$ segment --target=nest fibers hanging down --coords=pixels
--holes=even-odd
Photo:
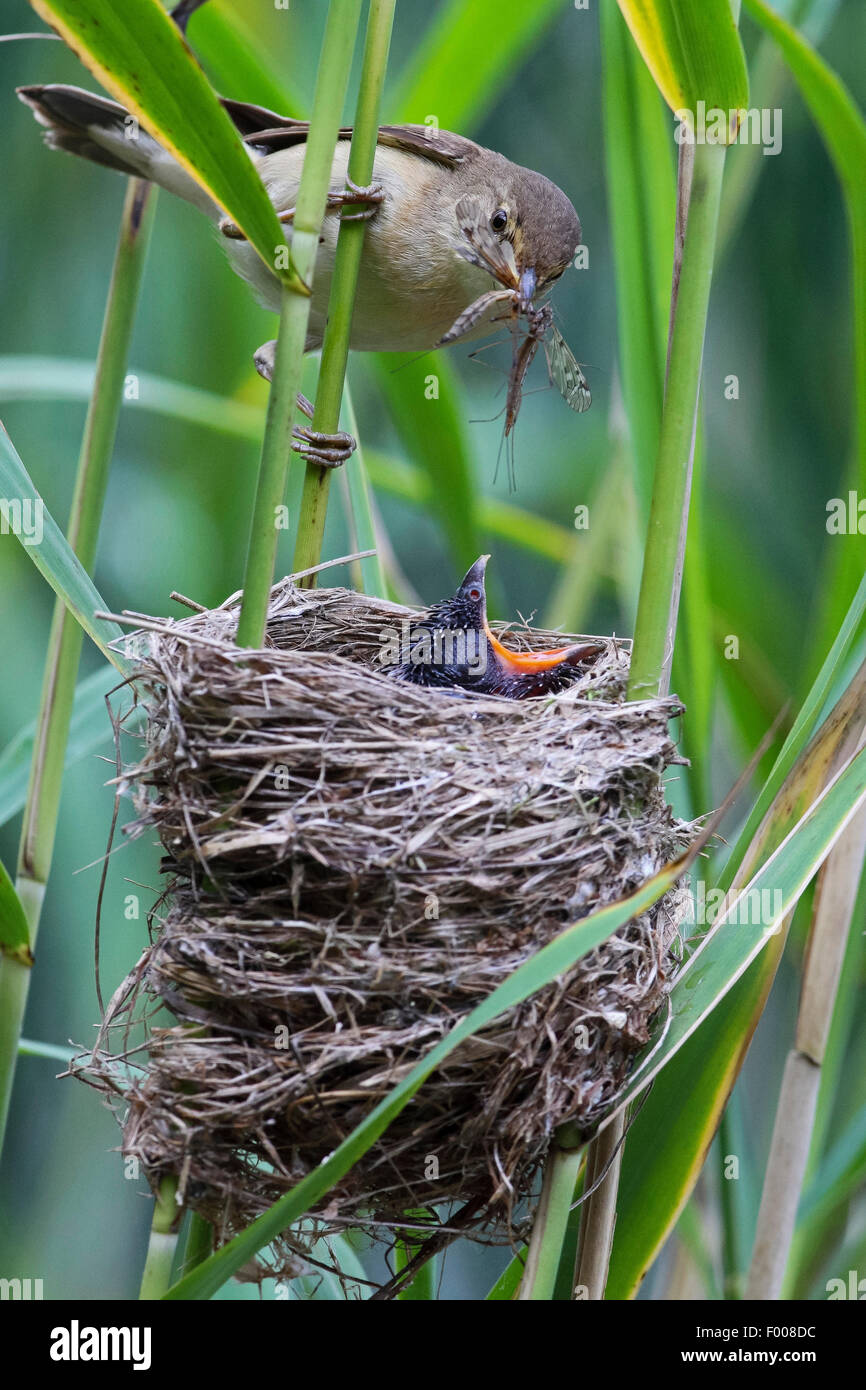
[[[168,884],[152,916],[153,944],[111,1001],[86,1078],[124,1102],[124,1152],[138,1157],[153,1183],[169,1172],[179,1177],[181,1199],[214,1222],[220,1242],[244,1226],[319,1163],[444,1035],[516,968],[571,922],[633,890],[684,848],[690,834],[666,807],[661,774],[678,760],[667,722],[682,709],[675,699],[624,703],[628,650],[613,640],[578,682],[556,696],[517,701],[429,689],[395,681],[380,668],[380,653],[412,611],[342,589],[303,591],[286,579],[272,591],[265,650],[249,654],[234,647],[238,596],[217,609],[141,631],[136,685],[147,711],[146,750],[123,774],[139,814],[132,831],[157,830]],[[547,987],[467,1040],[439,1069],[300,1231],[289,1231],[269,1254],[272,1269],[291,1272],[313,1239],[351,1227],[391,1235],[411,1210],[413,1229],[445,1220],[455,1204],[473,1213],[470,1236],[511,1240],[538,1190],[539,1167],[556,1126],[569,1118],[589,1131],[611,1106],[670,984],[685,894],[674,891]],[[562,635],[528,629],[508,632],[508,644],[532,651],[563,642]],[[164,1003],[178,1021],[168,1028],[151,1017]],[[146,1053],[135,1048],[147,1018]]]

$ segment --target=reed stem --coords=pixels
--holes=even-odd
[[[338,430],[356,289],[367,222],[343,220],[340,227],[312,428],[327,434]],[[390,44],[396,0],[371,0],[366,34],[362,73],[348,165],[348,176],[356,185],[367,187],[372,181],[378,134],[380,105]],[[330,483],[331,470],[308,461],[305,474],[293,568],[297,572],[317,565],[321,556]],[[315,574],[303,582],[311,588],[316,583]]]
[[[310,297],[283,286],[274,370],[267,411],[236,643],[243,647],[260,647],[264,640],[269,596],[274,574],[278,536],[278,509],[282,507],[291,452],[292,419],[301,380],[310,309]],[[330,0],[292,232],[292,259],[302,280],[311,290],[339,128],[360,16],[361,0]],[[275,258],[285,249],[276,247]]]

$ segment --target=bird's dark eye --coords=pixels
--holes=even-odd
[[[490,226],[492,230],[498,233],[503,231],[506,227],[508,222],[508,216],[507,211],[503,208],[498,208],[493,214],[490,219]]]
[[[469,598],[473,601],[478,601],[481,597],[481,593],[480,589],[476,588],[470,589],[468,594]]]

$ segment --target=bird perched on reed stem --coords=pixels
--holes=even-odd
[[[519,274],[531,277],[536,294],[547,290],[570,264],[581,237],[580,219],[567,196],[549,179],[455,133],[417,125],[381,126],[370,188],[358,188],[347,179],[350,129],[341,130],[332,166],[328,210],[323,226],[313,282],[307,350],[322,346],[340,217],[368,217],[351,329],[350,348],[363,351],[422,351],[435,348],[462,312],[493,284],[490,270],[466,257],[466,243],[455,208],[468,194],[483,210],[490,239],[508,246]],[[196,205],[221,232],[229,261],[266,309],[279,311],[280,281],[192,176],[116,102],[72,86],[49,84],[20,87],[18,93],[44,127],[47,145],[152,181]],[[290,240],[309,124],[245,102],[222,100],[237,127]],[[354,445],[349,436],[336,436],[330,449],[307,431],[301,431],[296,449],[326,466],[345,461]],[[272,374],[274,343],[266,343],[256,354],[256,367],[268,380]],[[498,306],[492,304],[464,337],[487,333]]]

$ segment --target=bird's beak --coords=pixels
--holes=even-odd
[[[531,304],[535,294],[537,286],[537,276],[534,268],[528,268],[521,272],[519,284],[521,297],[525,304]]]
[[[574,644],[565,648],[534,652],[518,652],[507,649],[498,640],[485,623],[485,633],[495,654],[505,668],[516,674],[534,673],[550,669],[564,663],[575,664],[598,654],[604,650],[604,643]]]
[[[461,582],[460,589],[475,585],[480,585],[483,590],[486,567],[490,557],[489,553],[481,556],[469,569]]]

